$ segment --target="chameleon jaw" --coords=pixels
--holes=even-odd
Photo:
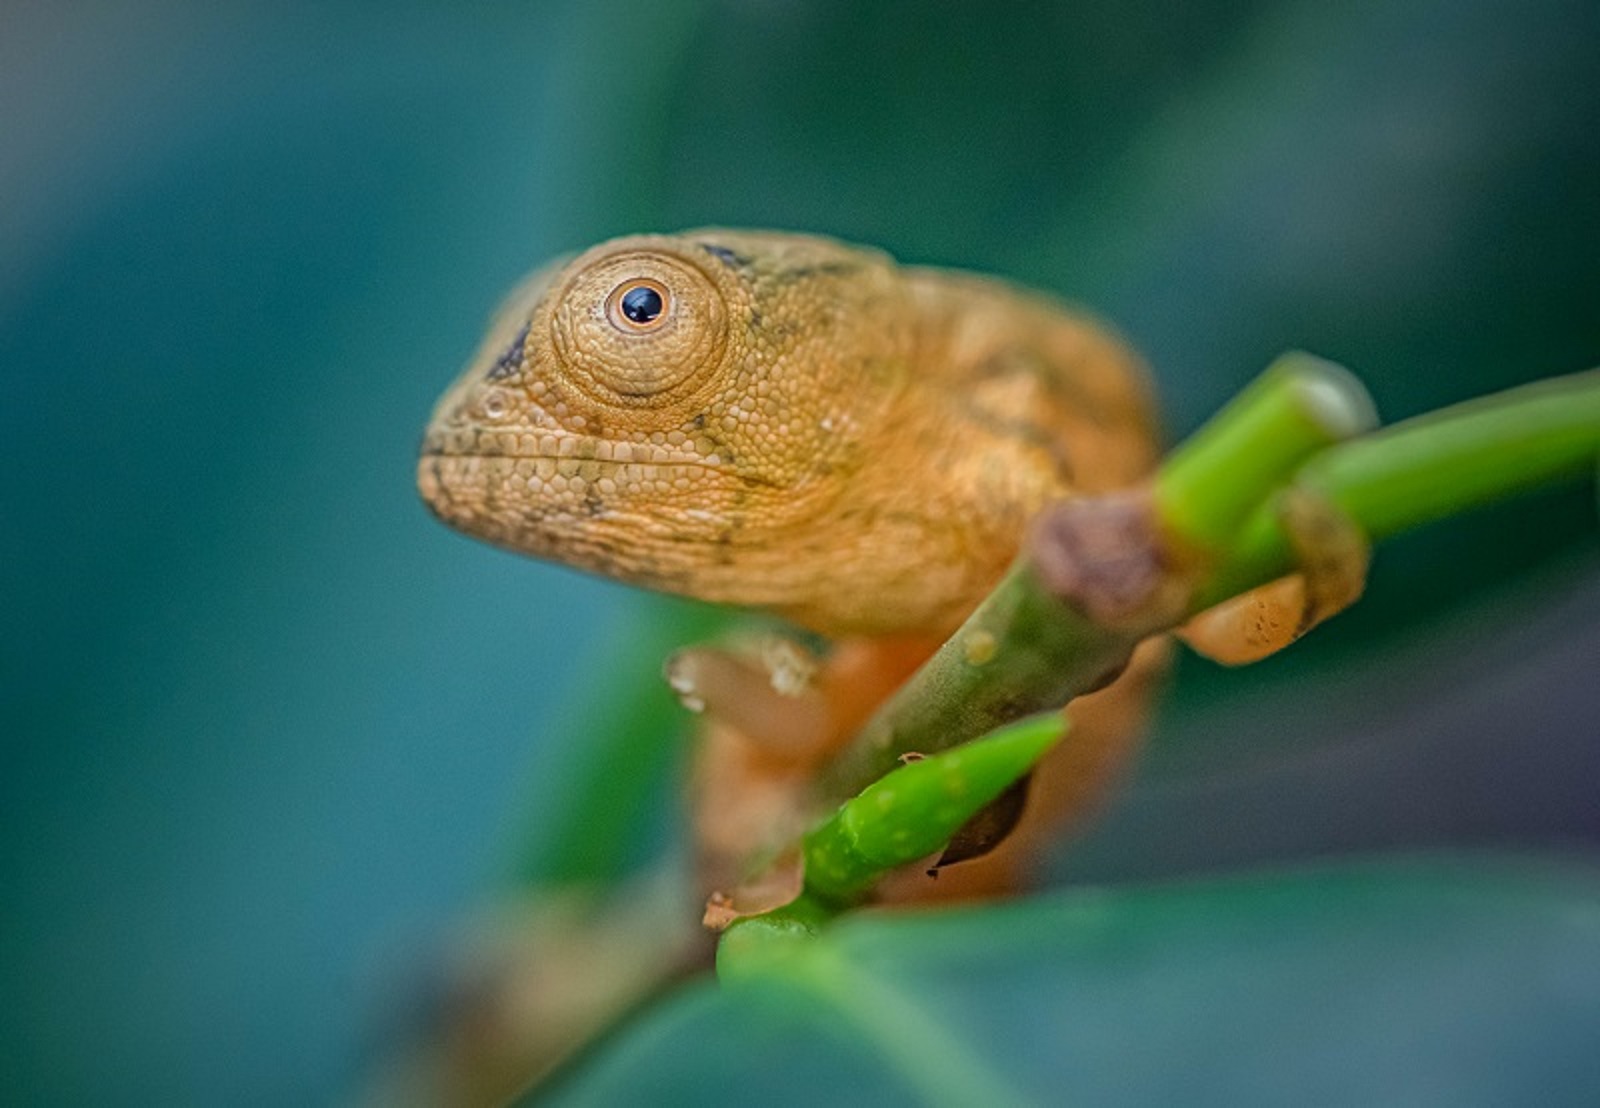
[[[695,566],[712,555],[734,526],[728,507],[738,501],[742,483],[731,471],[699,461],[627,462],[566,454],[456,453],[425,446],[417,467],[418,492],[436,518],[463,533],[520,553],[559,562],[630,583],[682,592]]]

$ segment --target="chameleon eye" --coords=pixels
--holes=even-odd
[[[722,291],[696,253],[685,258],[670,241],[640,236],[598,246],[572,263],[553,295],[553,309],[549,318],[558,370],[600,403],[639,407],[664,404],[663,394],[686,395],[719,367],[727,339],[727,304]]]
[[[669,295],[665,287],[651,279],[635,278],[618,285],[608,297],[607,314],[614,326],[625,332],[648,331],[660,325],[666,318],[669,302]]]

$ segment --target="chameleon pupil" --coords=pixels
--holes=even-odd
[[[642,326],[654,322],[662,313],[664,305],[661,295],[654,289],[647,286],[640,286],[629,290],[622,296],[619,305],[623,314],[629,321]]]

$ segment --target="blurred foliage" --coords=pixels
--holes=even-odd
[[[683,992],[607,1048],[549,1099],[557,1104],[694,1103],[713,1088],[766,1104],[1312,1104],[1590,1104],[1600,1080],[1592,1043],[1600,1023],[1600,886],[1593,868],[1435,859],[1333,867],[1151,889],[1082,890],[1000,908],[902,917],[859,915],[740,979]]]
[[[1599,7],[1579,0],[1267,4],[653,3],[220,5],[108,2],[8,5],[0,64],[0,358],[12,396],[0,409],[0,613],[0,887],[7,889],[0,986],[20,1003],[0,1034],[0,1071],[12,1096],[54,1102],[306,1102],[347,1087],[372,1010],[410,1010],[372,985],[429,965],[439,933],[481,893],[515,828],[555,826],[569,779],[593,779],[583,706],[652,672],[611,666],[645,617],[627,592],[474,546],[427,522],[409,486],[417,431],[501,290],[540,259],[625,231],[718,223],[813,229],[883,246],[904,259],[998,271],[1085,302],[1117,323],[1153,361],[1174,435],[1185,432],[1284,348],[1303,347],[1347,363],[1371,384],[1387,419],[1600,360]],[[1403,843],[1594,841],[1596,582],[1592,495],[1565,488],[1385,548],[1367,602],[1298,650],[1248,673],[1186,665],[1147,779],[1067,866],[1101,879]],[[1285,747],[1309,757],[1224,780],[1199,771]],[[800,1052],[783,1014],[763,1021],[729,1001],[772,1051]],[[699,994],[649,1034],[669,1038],[722,1003]],[[556,847],[534,841],[524,872],[559,873]],[[1446,603],[1477,592],[1484,607],[1451,612]]]
[[[655,862],[680,813],[666,784],[687,772],[682,756],[693,721],[661,677],[663,661],[678,645],[712,639],[731,623],[728,611],[659,596],[636,608],[626,636],[606,653],[603,664],[610,681],[596,682],[585,706],[563,732],[566,747],[562,766],[530,783],[529,824],[511,840],[518,852],[510,859],[513,883],[531,888],[614,881]]]

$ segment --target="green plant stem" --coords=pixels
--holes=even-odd
[[[794,901],[769,911],[737,920],[719,937],[716,954],[716,970],[718,978],[725,983],[753,978],[768,973],[775,964],[785,961],[804,949],[809,943],[837,913],[838,907],[803,891]]]
[[[1160,528],[1173,547],[1163,555],[1176,563],[1185,550],[1211,560],[1186,605],[1168,614],[1164,626],[1112,626],[1088,616],[1079,603],[1046,586],[1028,552],[949,642],[886,704],[820,778],[824,797],[849,796],[890,770],[901,753],[947,749],[1022,715],[1060,707],[1115,674],[1140,639],[1293,569],[1291,545],[1275,511],[1276,495],[1298,465],[1294,483],[1325,495],[1375,540],[1560,477],[1588,472],[1600,450],[1600,370],[1531,385],[1438,412],[1332,447],[1336,436],[1361,429],[1370,413],[1361,390],[1340,370],[1307,355],[1290,355],[1280,361],[1175,453],[1154,479],[1154,500]]]
[[[1600,457],[1600,369],[1539,382],[1435,411],[1324,451],[1296,474],[1295,485],[1320,493],[1356,522],[1373,542],[1550,482],[1591,473]],[[1196,599],[1201,609],[1294,569],[1290,543],[1269,500],[1259,505],[1240,532],[1228,556]]]
[[[764,970],[771,961],[805,945],[833,916],[859,902],[891,870],[938,852],[974,816],[1030,770],[1067,733],[1067,721],[1059,712],[1017,722],[955,750],[903,764],[847,801],[803,838],[804,882],[799,897],[775,909],[735,921],[721,937],[717,955],[718,976],[727,981],[742,975],[752,966]]]
[[[896,770],[899,756],[954,747],[1015,717],[1057,708],[1114,675],[1143,637],[1292,569],[1291,548],[1274,506],[1294,467],[1320,447],[1325,449],[1293,475],[1295,484],[1328,497],[1375,540],[1562,476],[1589,473],[1600,459],[1600,370],[1549,381],[1450,408],[1329,449],[1329,440],[1364,425],[1363,392],[1337,369],[1299,355],[1277,364],[1179,451],[1155,479],[1152,503],[1160,524],[1152,533],[1204,567],[1202,579],[1160,627],[1096,622],[1040,573],[1037,532],[1019,562],[969,620],[882,710],[820,779],[823,796],[858,794],[806,837],[807,889],[795,920],[782,908],[761,926],[792,937],[812,934],[829,912],[859,896],[882,872],[932,850],[949,837],[959,812],[933,804],[944,767],[1006,734]],[[984,779],[994,796],[1059,738],[1038,732],[1029,758],[996,758]],[[1250,492],[1240,497],[1230,483],[1230,473]],[[766,943],[765,931],[750,931],[745,939]]]
[[[1346,369],[1302,351],[1283,354],[1223,410],[1171,453],[1163,463],[1154,483],[1157,513],[1169,532],[1204,550],[1225,550],[1264,498],[1306,459],[1325,447],[1375,427],[1376,411],[1364,387]]]
[[[993,729],[1008,720],[1055,709],[1120,666],[1141,636],[1113,636],[1049,593],[1027,565],[1016,567],[956,634],[888,702],[819,778],[819,796],[832,803],[853,795],[894,769],[904,754],[941,752]],[[982,658],[989,644],[999,644],[991,658]]]

